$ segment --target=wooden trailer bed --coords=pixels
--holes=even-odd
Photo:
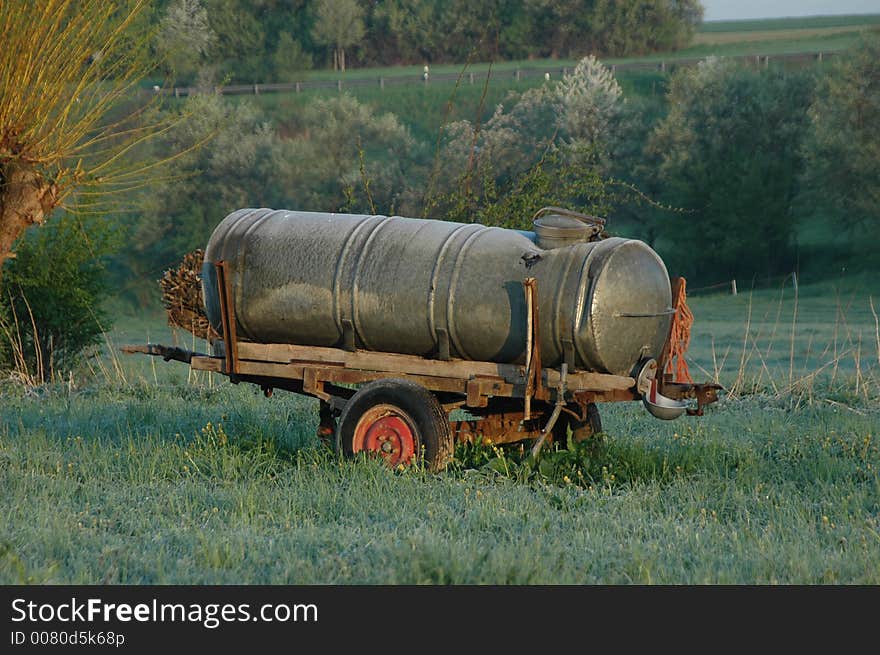
[[[541,366],[535,281],[530,277],[523,282],[527,311],[525,362],[521,365],[366,351],[353,348],[318,347],[284,343],[256,343],[238,339],[232,297],[222,263],[217,268],[221,302],[222,338],[214,341],[209,355],[155,344],[122,347],[124,352],[146,354],[188,363],[192,369],[226,375],[234,383],[246,382],[260,386],[267,397],[277,388],[310,396],[321,400],[319,435],[335,438],[336,446],[345,455],[365,449],[376,450],[396,465],[402,456],[427,452],[432,468],[442,468],[455,441],[483,441],[500,444],[534,438],[536,455],[548,438],[582,440],[601,430],[596,402],[640,401],[653,385],[662,395],[675,400],[691,398],[698,402],[687,413],[701,415],[705,405],[717,401],[718,384],[674,383],[669,375],[661,375],[669,349],[668,344],[659,360],[645,360],[633,377],[569,370],[567,363],[555,368]],[[449,413],[462,408],[471,416],[467,420],[449,421]]]

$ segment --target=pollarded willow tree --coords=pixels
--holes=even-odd
[[[42,224],[56,207],[76,207],[81,210],[99,211],[113,200],[144,185],[159,162],[147,163],[134,155],[140,145],[170,127],[166,124],[143,124],[140,111],[131,105],[139,81],[152,67],[147,55],[151,33],[136,29],[148,6],[147,0],[0,0],[0,32],[5,40],[0,51],[0,264],[13,255],[14,244],[29,227]]]

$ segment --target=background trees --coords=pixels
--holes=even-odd
[[[673,77],[668,97],[669,113],[655,128],[647,148],[658,160],[663,199],[685,209],[688,213],[668,213],[661,228],[677,270],[693,274],[719,277],[793,271],[795,215],[792,204],[799,190],[802,159],[800,151],[812,89],[810,75],[780,71],[754,72],[717,59],[708,59],[694,69],[680,71]]]
[[[356,44],[364,37],[365,27],[363,19],[364,9],[354,0],[318,0],[315,9],[315,23],[312,33],[317,43],[333,47],[333,69],[345,72],[346,68],[346,48]]]
[[[362,66],[498,60],[531,57],[581,57],[588,54],[626,56],[686,46],[703,15],[699,0],[491,0],[477,3],[465,0],[273,0],[156,0],[149,16],[160,27],[156,51],[165,57],[180,83],[190,84],[200,72],[236,82],[290,81],[300,71],[310,67],[312,61],[332,61],[334,69]]]
[[[880,227],[880,35],[865,39],[860,46],[847,55],[834,62],[827,74],[823,76],[809,112],[810,128],[804,147],[808,163],[805,180],[807,194],[812,205],[835,213],[842,229]]]
[[[197,72],[207,63],[208,59],[217,46],[217,37],[210,25],[207,11],[201,0],[173,0],[159,21],[155,43],[157,52],[180,81],[191,81]]]
[[[610,193],[602,176],[606,170],[622,104],[622,90],[609,69],[591,56],[580,61],[571,74],[561,79],[507,98],[483,124],[462,120],[449,125],[429,183],[420,197],[412,188],[406,201],[412,205],[421,203],[425,214],[465,222],[471,221],[528,229],[533,213],[545,205],[559,205],[605,215],[610,209]]]

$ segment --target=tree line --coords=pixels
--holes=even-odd
[[[716,57],[651,82],[662,86],[662,93],[625,92],[611,69],[592,56],[582,59],[568,76],[508,95],[473,117],[447,121],[434,135],[417,136],[410,126],[413,116],[380,110],[347,94],[314,97],[298,112],[265,110],[248,101],[234,103],[218,95],[194,96],[184,104],[197,117],[156,145],[163,151],[185,150],[209,133],[217,135],[210,143],[175,162],[182,180],[150,189],[125,257],[127,275],[137,278],[203,244],[218,220],[233,207],[260,206],[426,217],[527,229],[534,211],[545,205],[564,206],[608,217],[611,232],[648,241],[676,272],[705,285],[734,277],[771,276],[803,266],[815,272],[849,259],[880,219],[880,165],[878,161],[880,106],[880,39],[875,37],[823,67],[794,70],[777,67],[755,69]],[[803,232],[824,232],[844,242],[835,251],[820,239],[804,240]]]
[[[194,82],[200,73],[219,79],[246,82],[288,81],[299,72],[311,68],[391,65],[556,57],[580,57],[591,53],[603,56],[621,56],[673,50],[688,44],[704,12],[699,0],[489,0],[482,2],[455,0],[159,0],[145,17],[157,31],[156,55],[178,82]]]

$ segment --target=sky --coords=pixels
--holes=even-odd
[[[704,20],[723,20],[796,16],[880,13],[880,0],[700,0],[705,8]]]

